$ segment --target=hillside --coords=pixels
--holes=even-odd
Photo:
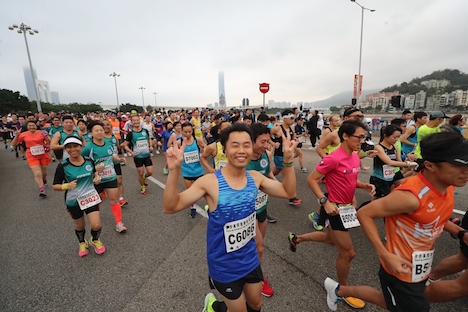
[[[312,102],[315,108],[328,108],[332,106],[335,106],[340,107],[345,104],[350,104],[353,96],[353,92],[352,90],[350,91],[345,91],[332,96],[329,98],[322,100]],[[378,89],[372,89],[368,90],[363,90],[362,95],[364,98],[366,94],[370,94],[375,93],[381,91]]]
[[[380,91],[383,92],[387,92],[398,91],[402,94],[406,93],[411,94],[415,94],[421,90],[426,91],[428,96],[435,94],[442,94],[446,92],[449,93],[455,90],[459,89],[464,90],[468,90],[468,75],[458,70],[447,69],[443,70],[435,71],[430,74],[420,78],[414,78],[409,82],[403,82],[399,85],[395,84]],[[429,88],[429,89],[425,86],[421,85],[421,81],[432,80],[432,79],[439,80],[447,79],[451,84],[443,88],[438,89],[434,88]]]

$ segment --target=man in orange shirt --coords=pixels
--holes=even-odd
[[[324,281],[327,294],[327,303],[330,309],[335,311],[339,300],[343,297],[350,296],[357,297],[391,311],[429,311],[430,307],[429,301],[425,294],[425,284],[431,270],[435,242],[442,232],[453,211],[454,201],[454,186],[459,187],[466,185],[468,181],[468,144],[459,133],[435,133],[424,138],[420,143],[424,169],[419,174],[408,179],[388,195],[365,206],[358,211],[358,216],[362,229],[373,245],[380,259],[381,267],[379,273],[382,291],[368,286],[349,286],[341,285],[329,278]],[[385,222],[387,242],[385,247],[381,240],[374,220],[378,218],[385,218]]]

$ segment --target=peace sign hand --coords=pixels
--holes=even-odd
[[[172,169],[180,168],[183,162],[183,156],[186,146],[187,139],[184,136],[182,146],[179,147],[178,144],[173,144],[173,146],[167,149],[166,153],[167,165],[169,170],[174,170]]]
[[[283,132],[282,134],[283,150],[283,162],[285,163],[289,163],[293,161],[295,154],[295,148],[296,150],[298,144],[297,140],[291,140],[291,137],[289,131],[286,131],[286,137]]]

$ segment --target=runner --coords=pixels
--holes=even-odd
[[[64,149],[63,143],[67,137],[73,135],[81,138],[81,137],[75,128],[73,117],[69,115],[64,115],[62,118],[62,123],[63,129],[60,131],[55,133],[51,140],[50,147],[52,150],[57,151],[55,154],[58,161],[61,162],[65,162],[68,157],[68,155]]]
[[[131,119],[133,129],[132,132],[128,133],[125,141],[122,145],[127,152],[134,157],[134,162],[137,169],[138,176],[138,180],[140,184],[140,192],[143,196],[147,194],[146,186],[148,186],[147,178],[153,174],[153,165],[150,156],[153,149],[151,139],[150,141],[148,130],[141,128],[140,118],[135,114]],[[132,149],[129,147],[131,143]]]
[[[270,163],[273,155],[268,151],[270,138],[270,129],[265,125],[260,123],[256,123],[251,126],[253,134],[253,142],[252,157],[245,170],[254,170],[259,172],[266,177],[275,180],[275,178],[270,169]],[[255,204],[256,218],[256,233],[255,238],[256,246],[260,262],[261,264],[264,250],[264,241],[268,222],[266,222],[268,217],[267,211],[268,195],[259,190]],[[267,297],[270,297],[275,293],[268,282],[268,277],[265,277],[262,281],[262,294]]]
[[[211,173],[213,173],[217,170],[221,169],[226,166],[227,162],[227,158],[224,153],[224,149],[219,140],[210,144],[205,147],[201,156],[200,161],[205,168]],[[231,126],[230,121],[221,121],[219,128],[219,133],[226,128]],[[211,155],[213,162],[213,166],[210,166],[207,159]]]
[[[103,120],[102,122],[104,129],[104,140],[112,146],[113,150],[113,155],[120,158],[120,161],[113,160],[114,168],[117,176],[118,188],[119,203],[122,207],[129,203],[124,199],[124,189],[122,175],[121,162],[125,163],[125,158],[119,156],[118,151],[122,149],[119,141],[113,132],[113,128],[111,124],[110,120]]]
[[[162,136],[161,138],[162,133],[164,130],[164,121],[161,116],[161,114],[162,113],[158,112],[153,122],[154,124],[155,133],[156,143],[156,154],[160,154],[161,144]]]
[[[93,161],[85,158],[81,156],[82,144],[81,138],[70,136],[64,142],[65,150],[69,156],[64,164],[60,163],[57,167],[54,178],[53,187],[54,191],[65,191],[65,204],[70,215],[74,221],[75,225],[75,232],[79,242],[79,249],[78,256],[83,257],[88,254],[88,242],[85,238],[86,231],[84,213],[87,215],[91,229],[91,236],[89,239],[89,244],[94,247],[96,254],[102,254],[106,250],[99,238],[101,231],[100,209],[99,204],[101,200],[95,188],[94,184],[99,184],[101,179],[95,170]]]
[[[423,112],[415,112],[414,117],[415,123],[408,127],[407,128],[401,139],[402,145],[402,154],[407,155],[414,152],[414,150],[417,144],[418,132],[419,128],[427,122],[427,113]]]
[[[356,188],[366,189],[371,195],[375,195],[375,187],[371,184],[358,181],[358,176],[360,169],[360,158],[354,151],[359,150],[367,135],[366,127],[363,123],[353,120],[344,121],[337,133],[342,141],[339,149],[322,159],[307,179],[309,186],[318,199],[320,205],[324,207],[320,214],[325,214],[330,224],[326,233],[317,232],[300,236],[289,233],[290,250],[294,252],[297,244],[304,240],[309,240],[320,242],[331,243],[337,247],[338,251],[336,262],[336,267],[338,278],[341,284],[346,285],[351,262],[355,255],[353,244],[348,229],[359,226],[359,222],[356,219],[356,211],[353,202]],[[365,304],[361,300],[347,295],[345,301],[353,308],[363,308]],[[325,174],[327,178],[327,184],[328,198],[322,191],[317,181]]]
[[[170,139],[173,134],[173,125],[170,121],[166,121],[164,124],[164,129],[161,135],[161,138],[163,142],[163,147],[162,149],[165,156],[166,156],[166,152],[168,148],[168,144]],[[167,167],[167,161],[163,169],[163,174],[166,175],[170,172],[169,171]]]
[[[216,312],[229,310],[231,312],[260,311],[262,305],[261,290],[261,282],[263,278],[254,240],[255,232],[255,202],[258,188],[269,195],[285,198],[289,198],[296,192],[296,179],[292,163],[296,142],[291,142],[289,138],[283,140],[285,165],[283,183],[267,178],[257,171],[246,171],[246,167],[251,157],[252,151],[252,133],[250,128],[241,123],[237,123],[221,132],[221,141],[228,159],[226,167],[212,174],[206,175],[197,180],[190,188],[179,194],[178,189],[178,178],[180,174],[184,151],[186,144],[185,139],[181,149],[176,145],[167,151],[167,159],[170,172],[167,179],[163,197],[164,213],[174,213],[185,209],[204,196],[208,204],[207,253],[208,266],[211,282],[221,294],[224,302],[218,302],[212,293],[206,295],[204,311]]]
[[[301,172],[306,173],[308,172],[307,168],[304,168],[302,158],[303,160],[303,156],[301,148],[302,148],[302,144],[306,142],[306,137],[308,137],[309,136],[304,127],[303,126],[303,118],[301,117],[297,117],[296,120],[295,131],[296,137],[299,143],[296,150],[296,154],[298,157]]]
[[[49,127],[48,127],[45,129],[48,133],[51,138],[53,138],[55,134],[56,133],[61,131],[62,129],[63,131],[63,126],[61,126],[61,122],[59,117],[55,116],[52,120],[52,125]],[[54,161],[55,163],[56,157],[58,160],[57,154],[60,155],[64,153],[61,153],[57,150],[52,150],[51,148],[50,153],[50,155],[53,163]]]
[[[114,162],[119,162],[124,158],[120,159],[114,155],[114,147],[111,142],[104,139],[104,128],[102,123],[98,121],[90,121],[88,125],[88,130],[92,137],[92,140],[87,145],[82,148],[81,154],[85,157],[91,159],[94,163],[95,168],[101,178],[100,183],[96,187],[99,194],[105,192],[107,198],[108,196],[111,207],[111,210],[114,216],[117,232],[122,233],[126,232],[127,228],[122,224],[122,213],[121,206],[119,202],[119,191],[117,177],[114,167]]]
[[[151,122],[149,114],[145,114],[144,120],[143,121],[142,128],[146,129],[152,142],[151,146],[155,146],[157,142],[155,141],[154,132],[155,134],[154,124]],[[151,152],[150,156],[154,156]]]
[[[203,139],[203,134],[201,124],[201,120],[199,116],[199,111],[198,109],[194,109],[192,112],[192,117],[190,120],[190,122],[194,128],[194,136],[197,138]]]
[[[87,128],[87,122],[83,119],[78,119],[77,124],[77,130],[80,135],[84,140],[85,145],[92,141],[93,138],[90,132]]]
[[[386,197],[373,201],[359,210],[358,217],[364,232],[374,247],[380,259],[381,267],[379,273],[382,291],[366,286],[348,286],[336,282],[329,278],[325,279],[325,288],[327,292],[327,304],[331,310],[336,310],[338,301],[345,296],[355,296],[391,311],[430,311],[430,305],[425,293],[425,284],[431,268],[435,243],[452,213],[454,202],[454,186],[465,186],[468,180],[468,144],[459,133],[438,133],[427,136],[420,142],[421,152],[424,162],[424,167],[418,175],[409,178]],[[374,219],[385,217],[385,225],[387,241],[386,246],[382,243]]]
[[[417,138],[417,143],[415,151],[415,156],[418,158],[422,158],[420,148],[420,143],[422,139],[426,136],[431,134],[440,132],[441,131],[440,126],[444,120],[445,118],[449,118],[450,117],[446,116],[444,112],[440,111],[435,111],[430,114],[429,119],[426,123],[419,128]]]
[[[50,163],[50,158],[46,147],[50,142],[50,138],[47,133],[48,132],[38,130],[35,121],[28,121],[27,125],[28,127],[28,131],[21,133],[19,129],[15,131],[14,135],[15,135],[11,145],[15,147],[25,141],[26,149],[26,155],[28,163],[33,173],[35,181],[39,189],[39,196],[43,198],[47,196],[44,188],[47,184],[47,167]]]
[[[275,137],[271,140],[275,143],[279,143],[279,146],[275,146],[274,157],[275,168],[273,170],[273,174],[276,176],[282,171],[283,167],[283,146],[282,142],[284,137],[288,135],[293,140],[295,140],[295,133],[291,127],[294,121],[295,116],[293,110],[287,109],[282,112],[283,122],[279,127],[276,127],[270,130],[270,133]],[[295,197],[289,199],[289,205],[299,205],[303,201],[295,196]]]

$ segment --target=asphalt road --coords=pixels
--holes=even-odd
[[[25,161],[15,158],[13,153],[3,149],[3,142],[0,151],[0,200],[0,311],[202,311],[205,294],[209,292],[205,248],[207,220],[199,213],[195,219],[189,218],[187,210],[171,216],[162,213],[162,187],[167,177],[161,173],[165,160],[163,155],[154,155],[155,174],[145,195],[140,195],[133,160],[128,158],[128,164],[123,169],[125,192],[129,205],[123,209],[123,220],[128,229],[126,235],[115,232],[113,219],[107,199],[101,206],[102,231],[101,238],[107,250],[102,256],[91,250],[88,256],[81,258],[77,256],[78,246],[72,221],[65,209],[62,192],[53,192],[49,185],[46,199],[40,199],[30,170]],[[323,282],[328,275],[336,280],[335,261],[337,252],[334,247],[317,243],[302,243],[295,254],[288,250],[287,232],[304,233],[314,230],[307,216],[318,205],[306,183],[307,173],[301,173],[296,165],[298,196],[304,203],[293,208],[286,200],[271,198],[268,211],[279,219],[276,224],[268,224],[263,270],[275,291],[274,297],[264,299],[263,311],[287,312],[298,311],[328,311]],[[379,264],[375,252],[360,228],[350,230],[357,254],[351,265],[349,283],[370,285],[380,288],[377,273]],[[434,265],[445,257],[458,252],[458,242],[445,233],[437,243]],[[467,311],[468,298],[452,302],[433,305],[433,311]],[[304,162],[309,171],[315,166],[319,159],[316,152],[305,147]],[[465,212],[468,195],[466,188],[460,188],[456,197],[456,208]],[[355,192],[359,203],[371,198],[363,191]],[[371,171],[361,171],[360,176],[361,181],[368,181]],[[49,167],[49,184],[55,171],[56,162]],[[338,311],[355,310],[341,302]],[[380,311],[378,307],[368,304],[364,311]],[[371,167],[373,161],[366,159],[363,163]],[[384,236],[382,224],[379,223],[380,233]],[[205,202],[199,201],[199,206],[203,207]],[[91,232],[87,226],[87,238]]]

